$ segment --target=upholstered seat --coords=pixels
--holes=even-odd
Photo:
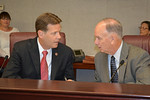
[[[136,35],[125,35],[124,37],[123,35],[123,40],[128,43],[139,47],[145,50],[150,54],[150,36],[146,36]]]

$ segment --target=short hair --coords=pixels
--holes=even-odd
[[[0,19],[5,19],[6,18],[10,20],[11,20],[11,18],[8,12],[3,11],[3,12],[0,13]]]
[[[59,18],[59,17],[54,14],[50,13],[43,13],[43,14],[39,16],[36,20],[35,25],[36,32],[37,34],[38,30],[41,30],[46,32],[47,30],[47,25],[49,24],[56,25],[54,24],[58,24],[63,21]]]
[[[150,21],[145,21],[141,22],[141,25],[144,23],[148,25],[148,29],[150,32]]]
[[[123,28],[122,27],[121,23],[117,20],[113,18],[106,18],[102,20],[106,25],[106,31],[112,33],[117,33],[118,35],[118,36],[122,37]]]

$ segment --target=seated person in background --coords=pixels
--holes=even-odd
[[[150,36],[150,22],[148,21],[143,21],[141,24],[140,28],[139,26],[140,31],[140,35],[143,35]]]
[[[4,78],[13,78],[32,79],[51,80],[74,80],[74,73],[73,68],[74,56],[73,52],[71,48],[63,44],[59,43],[59,41],[61,38],[60,34],[61,26],[60,24],[61,20],[59,17],[51,13],[45,13],[41,15],[36,19],[35,25],[37,36],[36,38],[22,41],[16,43],[14,46],[11,56],[2,76]]]
[[[98,23],[95,29],[95,43],[98,47],[100,50],[100,52],[96,54],[95,59],[95,66],[96,68],[95,73],[95,77],[97,81],[102,82],[121,83],[126,83],[145,84],[150,84],[150,58],[149,53],[142,49],[138,47],[125,43],[122,39],[122,26],[120,22],[114,19],[110,18],[105,18],[107,19],[104,19]],[[120,66],[119,70],[116,72],[116,69]]]
[[[10,55],[9,51],[10,53],[9,48],[9,37],[10,33],[14,32],[18,32],[20,31],[16,28],[12,27],[10,27],[10,24],[11,18],[8,12],[1,12],[0,15],[0,57],[5,57],[6,55],[10,56]]]

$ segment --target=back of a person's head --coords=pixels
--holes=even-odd
[[[11,18],[8,12],[3,11],[3,12],[0,13],[0,19],[7,19],[11,20]]]
[[[36,20],[35,24],[36,32],[38,32],[38,30],[47,31],[47,25],[49,24],[56,25],[54,24],[58,24],[63,21],[56,15],[51,13],[43,13],[43,14],[39,16]]]

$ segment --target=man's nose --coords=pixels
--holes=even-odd
[[[58,40],[59,39],[61,39],[61,36],[59,32],[57,35]]]
[[[98,44],[98,42],[96,38],[94,42],[97,46]]]

